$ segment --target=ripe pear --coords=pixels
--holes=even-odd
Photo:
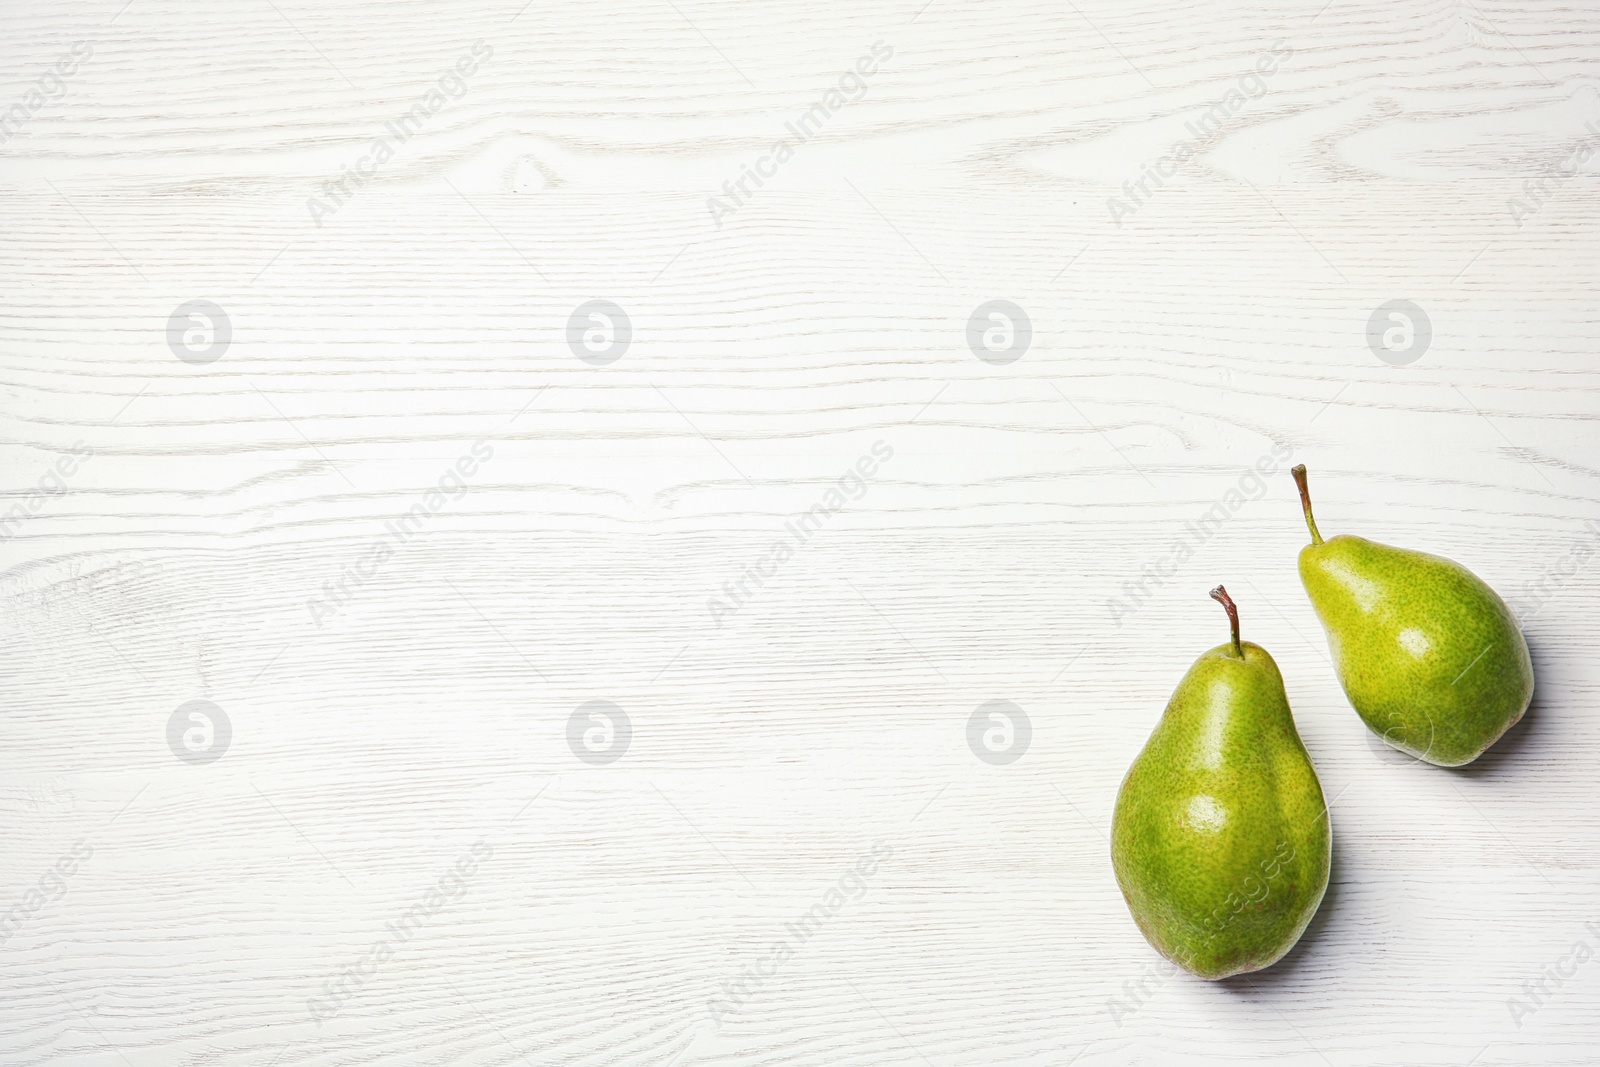
[[[1293,468],[1312,542],[1300,550],[1298,567],[1302,583],[1325,630],[1335,672],[1350,702],[1367,726],[1391,746],[1435,765],[1454,767],[1472,762],[1521,718],[1530,702],[1535,683],[1528,648],[1511,611],[1493,590],[1470,571],[1452,560],[1343,534],[1324,541],[1313,518],[1304,464]]]
[[[1271,656],[1257,644],[1240,642],[1237,608],[1221,586],[1210,594],[1225,606],[1231,624],[1232,640],[1201,655],[1176,687],[1161,719],[1122,782],[1114,810],[1111,850],[1115,875],[1135,922],[1148,941],[1164,956],[1201,978],[1218,979],[1267,967],[1281,958],[1298,940],[1318,908],[1328,884],[1331,858],[1331,830],[1320,782],[1294,724],[1281,676]]]

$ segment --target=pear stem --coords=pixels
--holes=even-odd
[[[1233,645],[1240,658],[1244,658],[1240,637],[1240,626],[1237,606],[1223,586],[1219,586],[1210,591],[1210,596],[1222,604],[1230,620]]]
[[[1319,532],[1314,519],[1307,481],[1307,472],[1304,464],[1300,464],[1292,468],[1292,473],[1298,488],[1302,503],[1305,518],[1312,540],[1312,545],[1319,545],[1323,543],[1323,539]]]

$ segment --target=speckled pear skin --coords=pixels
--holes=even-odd
[[[1281,958],[1298,940],[1318,908],[1328,884],[1331,858],[1331,830],[1321,785],[1295,727],[1280,673],[1270,655],[1257,644],[1224,644],[1201,655],[1177,686],[1161,719],[1121,784],[1113,820],[1111,851],[1115,875],[1135,922],[1148,941],[1164,956],[1201,978],[1218,979],[1267,967]]]
[[[1367,726],[1393,747],[1439,766],[1454,767],[1473,762],[1523,716],[1531,700],[1535,682],[1529,652],[1512,612],[1488,585],[1455,561],[1342,534],[1300,550],[1298,573],[1326,633],[1335,673],[1350,702]]]

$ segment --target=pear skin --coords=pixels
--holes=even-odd
[[[1535,682],[1529,652],[1514,615],[1493,589],[1462,565],[1448,559],[1345,534],[1322,540],[1312,515],[1304,465],[1293,468],[1312,541],[1299,554],[1298,570],[1304,587],[1325,631],[1336,675],[1352,707],[1370,729],[1391,746],[1433,764],[1454,768],[1474,761],[1521,718],[1531,701]]]
[[[1158,725],[1124,777],[1114,811],[1111,849],[1114,873],[1136,924],[1150,944],[1165,957],[1203,979],[1219,979],[1268,967],[1295,945],[1318,908],[1328,884],[1331,859],[1331,828],[1320,782],[1296,729],[1278,668],[1263,647],[1239,640],[1237,610],[1220,586],[1212,593],[1228,610],[1234,639],[1201,655],[1176,687]]]

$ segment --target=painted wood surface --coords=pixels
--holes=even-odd
[[[97,1067],[432,1065],[1592,1064],[1600,1047],[1599,668],[1600,410],[1600,18],[1580,5],[1407,2],[1126,7],[1110,3],[460,4],[115,1],[0,11],[0,589],[5,684],[0,687],[0,1061]],[[1334,813],[1334,884],[1300,947],[1270,971],[1215,985],[1170,973],[1133,927],[1111,874],[1106,840],[1115,788],[1189,661],[1225,636],[1207,589],[1225,580],[1242,607],[1245,634],[1274,652]],[[1304,534],[1288,466],[1310,465],[1321,525],[1459,558],[1514,602],[1539,682],[1530,716],[1479,762],[1459,772],[1415,765],[1371,737],[1342,698],[1293,565]]]

